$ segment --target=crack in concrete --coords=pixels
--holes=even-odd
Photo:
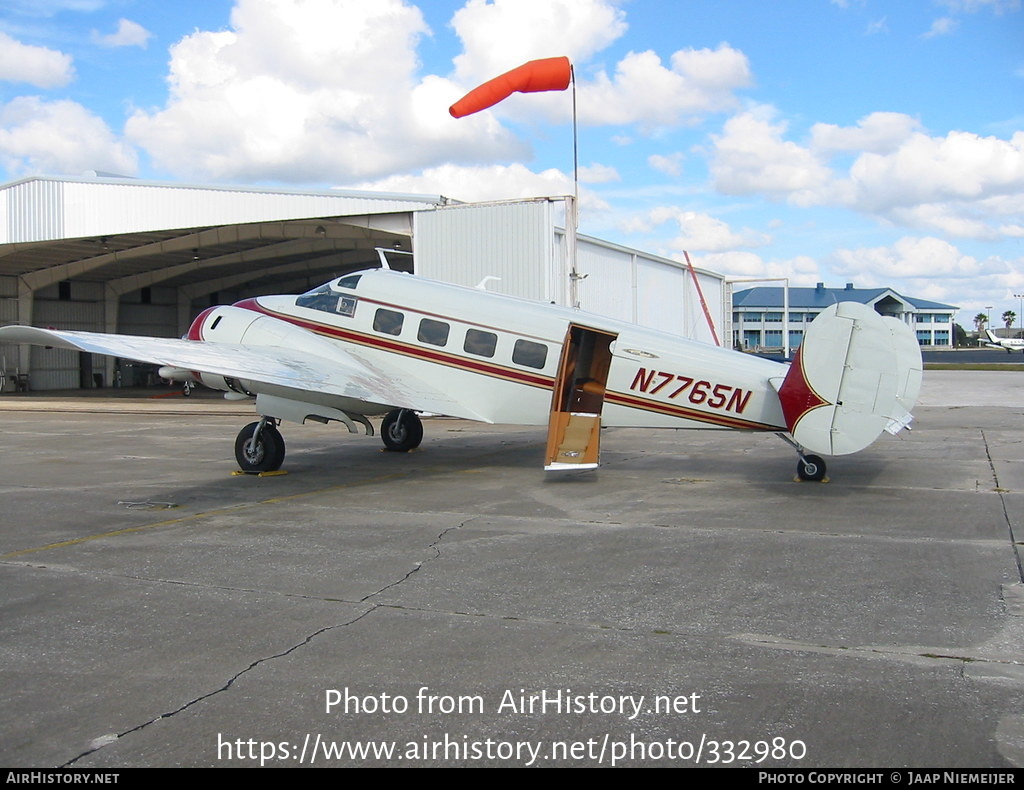
[[[426,548],[433,549],[435,556],[421,562],[416,563],[412,569],[406,573],[403,577],[360,599],[358,603],[363,603],[389,589],[397,586],[405,582],[420,570],[426,561],[427,562],[441,558],[441,553],[439,545],[448,533],[463,528],[464,526],[477,518],[477,516],[470,516],[459,523],[453,526],[448,527],[441,531],[438,535]]]
[[[80,760],[131,734],[138,732],[162,720],[173,717],[199,703],[228,690],[240,678],[262,664],[287,656],[309,643],[321,634],[357,623],[379,607],[372,606],[366,611],[349,621],[323,627],[310,634],[304,639],[285,650],[270,656],[259,658],[232,676],[220,687],[197,697],[172,710],[117,734],[111,739],[84,751],[57,768],[70,768]]]
[[[290,647],[275,654],[257,659],[233,675],[220,687],[192,699],[175,709],[109,737],[102,737],[94,740],[92,747],[82,752],[58,767],[62,769],[71,767],[84,758],[129,735],[141,731],[158,722],[175,716],[197,704],[228,690],[243,676],[261,665],[287,656],[309,644],[317,637],[328,632],[355,624],[368,616],[377,609],[382,608],[381,604],[372,604],[367,610],[351,620],[322,627]],[[416,563],[414,567],[399,579],[389,583],[359,600],[361,604],[387,590],[402,584],[423,567],[425,561]],[[435,555],[432,559],[438,559],[441,555],[439,545],[448,533],[460,529],[477,517],[472,515],[458,524],[445,529],[426,547],[434,551]],[[187,582],[173,582],[165,581],[164,583],[198,586]],[[320,600],[325,600],[309,596],[296,596]]]
[[[1010,517],[1005,496],[1006,490],[1001,487],[998,476],[984,430],[980,431],[987,459],[992,473],[994,484],[994,490],[999,498],[1003,513],[1004,521],[1006,525],[1018,573],[1019,580],[1024,584],[1024,569],[1014,531],[1012,521]]]

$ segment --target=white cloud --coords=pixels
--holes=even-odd
[[[111,34],[103,35],[94,30],[92,35],[94,42],[107,47],[116,47],[137,46],[141,48],[147,48],[148,40],[152,37],[152,33],[137,23],[121,17],[118,23],[117,31]]]
[[[751,74],[746,55],[723,43],[717,49],[679,50],[671,56],[670,67],[666,67],[654,51],[628,53],[617,65],[613,77],[601,70],[592,81],[579,84],[581,122],[594,124],[621,124],[636,123],[648,128],[692,122],[709,113],[727,110],[737,106],[736,91],[751,84]]]
[[[890,287],[903,295],[955,305],[963,309],[958,319],[963,323],[985,306],[1010,302],[1014,293],[1024,292],[1024,256],[1013,260],[995,256],[979,259],[962,251],[942,239],[931,237],[906,237],[889,246],[836,251],[832,267],[836,274],[855,282],[858,287]]]
[[[11,173],[77,174],[89,170],[100,170],[131,174],[137,171],[137,156],[134,150],[114,136],[103,120],[75,102],[67,101],[44,102],[40,97],[17,97],[0,108],[0,162]]]
[[[822,190],[829,186],[833,176],[827,167],[809,150],[783,138],[787,128],[784,122],[773,123],[775,112],[771,107],[761,107],[737,115],[727,121],[722,135],[714,136],[714,148],[711,171],[716,188],[727,194],[744,194],[757,193],[786,198],[797,204],[819,203]]]
[[[49,48],[24,44],[0,31],[0,81],[23,82],[45,89],[59,87],[67,84],[75,77],[71,56]]]
[[[455,58],[455,78],[466,91],[532,59],[565,55],[574,61],[580,123],[595,124],[639,123],[648,127],[683,123],[707,113],[730,109],[736,105],[735,91],[750,84],[751,76],[747,56],[723,43],[717,49],[681,50],[673,53],[667,67],[655,51],[630,52],[617,63],[611,76],[603,69],[589,76],[585,63],[620,37],[626,30],[625,13],[608,0],[470,0],[453,17],[452,24],[463,43],[464,53]],[[512,95],[495,112],[508,117],[540,117],[567,120],[572,106],[562,95],[541,93],[523,97]]]
[[[965,132],[952,132],[944,137],[931,137],[915,132],[889,155],[866,153],[859,157],[850,169],[848,185],[851,205],[865,212],[899,216],[901,211],[927,205],[951,203],[981,205],[989,198],[1024,193],[1024,132],[1018,132],[1009,141]]]
[[[365,190],[409,193],[440,194],[460,201],[471,202],[574,194],[571,176],[556,169],[550,169],[537,173],[518,163],[510,165],[466,166],[447,164],[427,169],[419,174],[401,174],[364,182],[343,185],[350,188]],[[588,191],[581,189],[580,200],[582,210],[603,211],[609,208],[608,204]]]
[[[677,218],[681,234],[671,243],[677,249],[690,251],[694,250],[714,252],[720,252],[743,247],[759,247],[770,243],[772,237],[749,228],[743,228],[737,231],[721,220],[710,215],[689,211],[679,213]]]
[[[621,176],[614,167],[596,163],[589,166],[581,166],[579,169],[579,181],[586,183],[608,183],[621,181]]]
[[[722,252],[739,248],[764,246],[772,241],[770,236],[748,228],[734,230],[726,222],[707,214],[671,207],[657,207],[641,215],[631,218],[621,225],[626,232],[649,233],[655,228],[672,220],[677,226],[680,233],[668,243],[669,248],[676,251]]]
[[[940,138],[923,133],[917,120],[900,113],[879,112],[868,115],[851,128],[819,123],[812,127],[808,146],[786,139],[786,123],[776,121],[773,109],[762,107],[731,117],[715,140],[709,164],[715,187],[728,194],[760,194],[802,206],[827,205],[848,208],[889,223],[936,232],[955,237],[989,240],[1020,236],[1024,223],[1024,134],[1017,131],[1009,141],[956,130]],[[852,158],[845,174],[838,170],[840,160]]]
[[[419,9],[401,0],[305,0],[238,0],[231,17],[232,30],[216,32],[198,31],[171,47],[170,98],[164,109],[135,112],[126,125],[126,135],[149,151],[157,166],[178,174],[207,179],[341,182],[418,168],[450,159],[468,162],[523,157],[527,149],[487,114],[455,121],[446,110],[461,94],[458,87],[442,77],[417,78],[416,44],[428,31]]]
[[[890,32],[888,24],[888,16],[884,16],[870,23],[869,23],[865,31],[865,35],[875,35]]]
[[[874,112],[863,118],[853,127],[844,127],[823,123],[814,124],[811,130],[811,149],[820,152],[870,152],[882,154],[890,153],[898,148],[921,125],[917,120],[905,114],[892,112]]]
[[[582,63],[617,40],[627,29],[624,12],[607,0],[468,0],[463,8],[454,14],[451,24],[462,41],[464,50],[454,61],[456,78],[468,89],[533,59],[567,55],[574,63]]]
[[[754,253],[739,251],[714,253],[691,257],[694,264],[722,273],[729,279],[788,278],[790,286],[811,286],[822,279],[817,261],[809,257],[801,256],[786,260],[766,260]],[[683,256],[672,256],[681,260]]]
[[[649,233],[661,225],[676,218],[681,210],[673,206],[663,206],[654,208],[642,214],[633,216],[619,223],[620,229],[627,233]]]
[[[682,170],[683,154],[677,152],[668,156],[655,154],[648,157],[648,165],[655,170],[674,177],[678,177],[682,175]]]
[[[928,31],[921,35],[924,38],[930,38],[950,34],[958,27],[958,21],[950,17],[940,17],[933,21]]]
[[[904,237],[891,246],[852,250],[840,249],[835,252],[836,264],[832,267],[836,272],[845,276],[857,277],[872,276],[879,281],[891,281],[895,279],[933,278],[956,279],[975,277],[982,273],[982,265],[976,258],[962,253],[947,241],[933,237]]]

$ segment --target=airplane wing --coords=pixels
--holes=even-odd
[[[323,354],[274,345],[251,345],[45,329],[21,326],[0,327],[0,342],[42,345],[124,358],[254,383],[256,392],[261,384],[297,391],[333,395],[375,406],[412,409],[489,422],[459,401],[388,363],[370,359],[356,351],[335,344],[326,349],[320,344]]]

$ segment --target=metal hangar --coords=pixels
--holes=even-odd
[[[443,196],[379,193],[344,190],[306,191],[256,187],[189,185],[98,176],[74,178],[32,177],[0,185],[0,325],[15,323],[77,330],[171,337],[181,336],[195,314],[206,307],[270,293],[301,293],[343,273],[382,264],[436,279],[561,304],[578,304],[582,309],[713,342],[700,301],[704,300],[720,335],[729,307],[723,277],[700,268],[691,273],[681,263],[584,236],[564,230],[573,198],[561,196],[477,204],[459,203]],[[140,384],[139,372],[123,362],[65,350],[0,344],[0,368],[7,382],[36,390]]]

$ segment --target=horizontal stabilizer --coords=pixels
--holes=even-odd
[[[827,308],[810,325],[779,392],[779,396],[787,426],[797,443],[811,452],[833,455],[851,454],[869,446],[884,429],[894,433],[908,425],[921,386],[922,364],[919,347],[912,331],[896,319],[882,317],[869,306],[845,301]]]

